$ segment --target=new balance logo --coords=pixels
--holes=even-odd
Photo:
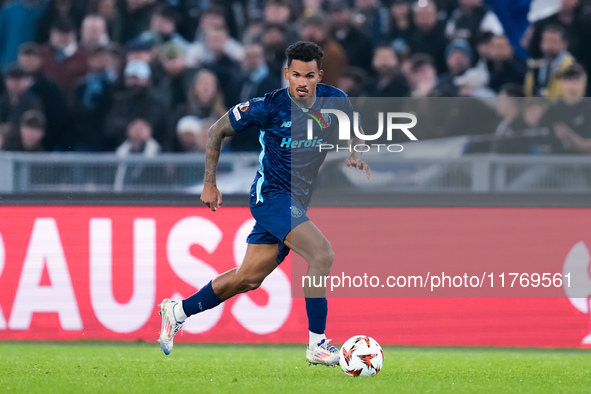
[[[290,121],[284,121],[281,126],[281,128],[287,128],[291,127],[292,122]]]

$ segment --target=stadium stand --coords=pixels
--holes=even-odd
[[[498,11],[501,0],[327,0],[317,1],[283,0],[221,1],[151,0],[3,0],[0,7],[0,151],[59,152],[58,161],[72,152],[95,156],[99,152],[111,153],[112,161],[123,160],[114,152],[143,153],[148,159],[165,153],[200,152],[197,142],[211,123],[233,105],[283,85],[284,48],[300,38],[317,42],[325,51],[325,81],[342,89],[352,97],[473,98],[470,108],[486,117],[488,128],[455,128],[452,120],[444,127],[433,119],[425,119],[422,125],[434,125],[420,136],[425,140],[468,136],[472,138],[461,154],[575,155],[591,153],[588,117],[587,76],[591,70],[591,53],[584,46],[585,38],[591,36],[591,0],[564,0],[560,8],[527,23],[519,48],[515,46],[514,28]],[[238,135],[224,148],[228,152],[257,152],[257,129]],[[43,129],[42,140],[28,150],[22,127],[32,122]],[[149,137],[129,147],[129,130],[149,129]],[[76,184],[86,172],[79,172],[67,182]],[[179,129],[182,119],[185,133]]]

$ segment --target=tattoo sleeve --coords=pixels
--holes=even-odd
[[[223,139],[234,134],[234,132],[229,119],[228,113],[225,113],[209,130],[208,140],[206,150],[205,174],[204,181],[216,184],[216,172],[222,145]]]

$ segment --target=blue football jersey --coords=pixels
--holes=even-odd
[[[345,93],[339,89],[325,84],[318,84],[316,88],[316,100],[310,108],[301,108],[290,96],[287,88],[275,90],[265,95],[234,106],[229,111],[229,119],[235,132],[239,133],[253,126],[260,130],[259,137],[261,148],[259,158],[260,166],[256,174],[251,191],[251,204],[263,203],[266,196],[273,193],[288,193],[306,209],[309,207],[312,193],[313,183],[326,156],[327,149],[320,150],[318,145],[332,142],[334,131],[338,123],[335,117],[328,114],[321,114],[321,109],[338,109],[346,113],[352,120],[353,108]],[[313,140],[308,137],[306,126],[311,121],[315,129]]]

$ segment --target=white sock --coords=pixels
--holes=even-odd
[[[312,349],[318,346],[318,345],[323,339],[327,339],[324,333],[323,334],[319,334],[309,331],[309,348]]]
[[[173,309],[173,315],[175,316],[175,320],[179,323],[181,323],[187,319],[187,317],[182,306],[182,302],[179,301],[174,304]]]

